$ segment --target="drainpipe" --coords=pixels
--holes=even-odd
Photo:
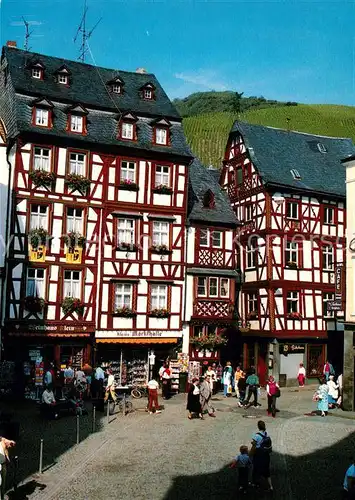
[[[11,199],[11,195],[12,187],[11,183],[12,177],[12,164],[9,158],[10,156],[10,152],[14,144],[14,140],[9,145],[6,151],[6,159],[8,166],[8,176],[7,195],[6,216],[5,223],[4,246],[4,269],[5,271],[4,276],[2,279],[2,283],[0,303],[1,307],[0,312],[0,361],[2,360],[3,342],[3,333],[5,314],[5,310],[6,294],[8,278],[8,255],[9,233],[10,221]]]

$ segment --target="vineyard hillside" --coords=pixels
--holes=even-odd
[[[287,129],[287,118],[291,130],[337,137],[351,137],[355,144],[355,107],[334,105],[298,105],[293,107],[286,106],[251,110],[241,114],[239,119],[250,123]],[[233,123],[237,117],[237,113],[219,112],[188,117],[183,119],[184,130],[193,153],[199,157],[205,165],[221,166],[228,135]]]

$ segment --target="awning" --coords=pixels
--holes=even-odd
[[[179,339],[175,338],[165,338],[100,338],[96,339],[96,343],[107,343],[128,344],[152,344],[177,343]]]

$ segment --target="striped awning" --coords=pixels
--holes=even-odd
[[[167,338],[97,338],[95,343],[101,343],[124,344],[162,344],[166,343],[168,344],[177,343],[179,339],[175,338],[165,337]]]

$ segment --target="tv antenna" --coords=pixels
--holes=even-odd
[[[25,34],[24,49],[25,51],[29,51],[30,50],[29,43],[30,36],[32,35],[33,31],[30,31],[30,23],[25,20],[24,17],[22,17],[24,25],[25,25]]]
[[[84,0],[83,15],[81,21],[74,38],[74,44],[81,35],[81,42],[80,51],[78,59],[82,62],[85,62],[85,56],[88,49],[87,42],[100,22],[101,22],[102,18],[100,18],[91,30],[87,31],[86,22],[86,18],[88,10],[87,4],[87,0]]]

